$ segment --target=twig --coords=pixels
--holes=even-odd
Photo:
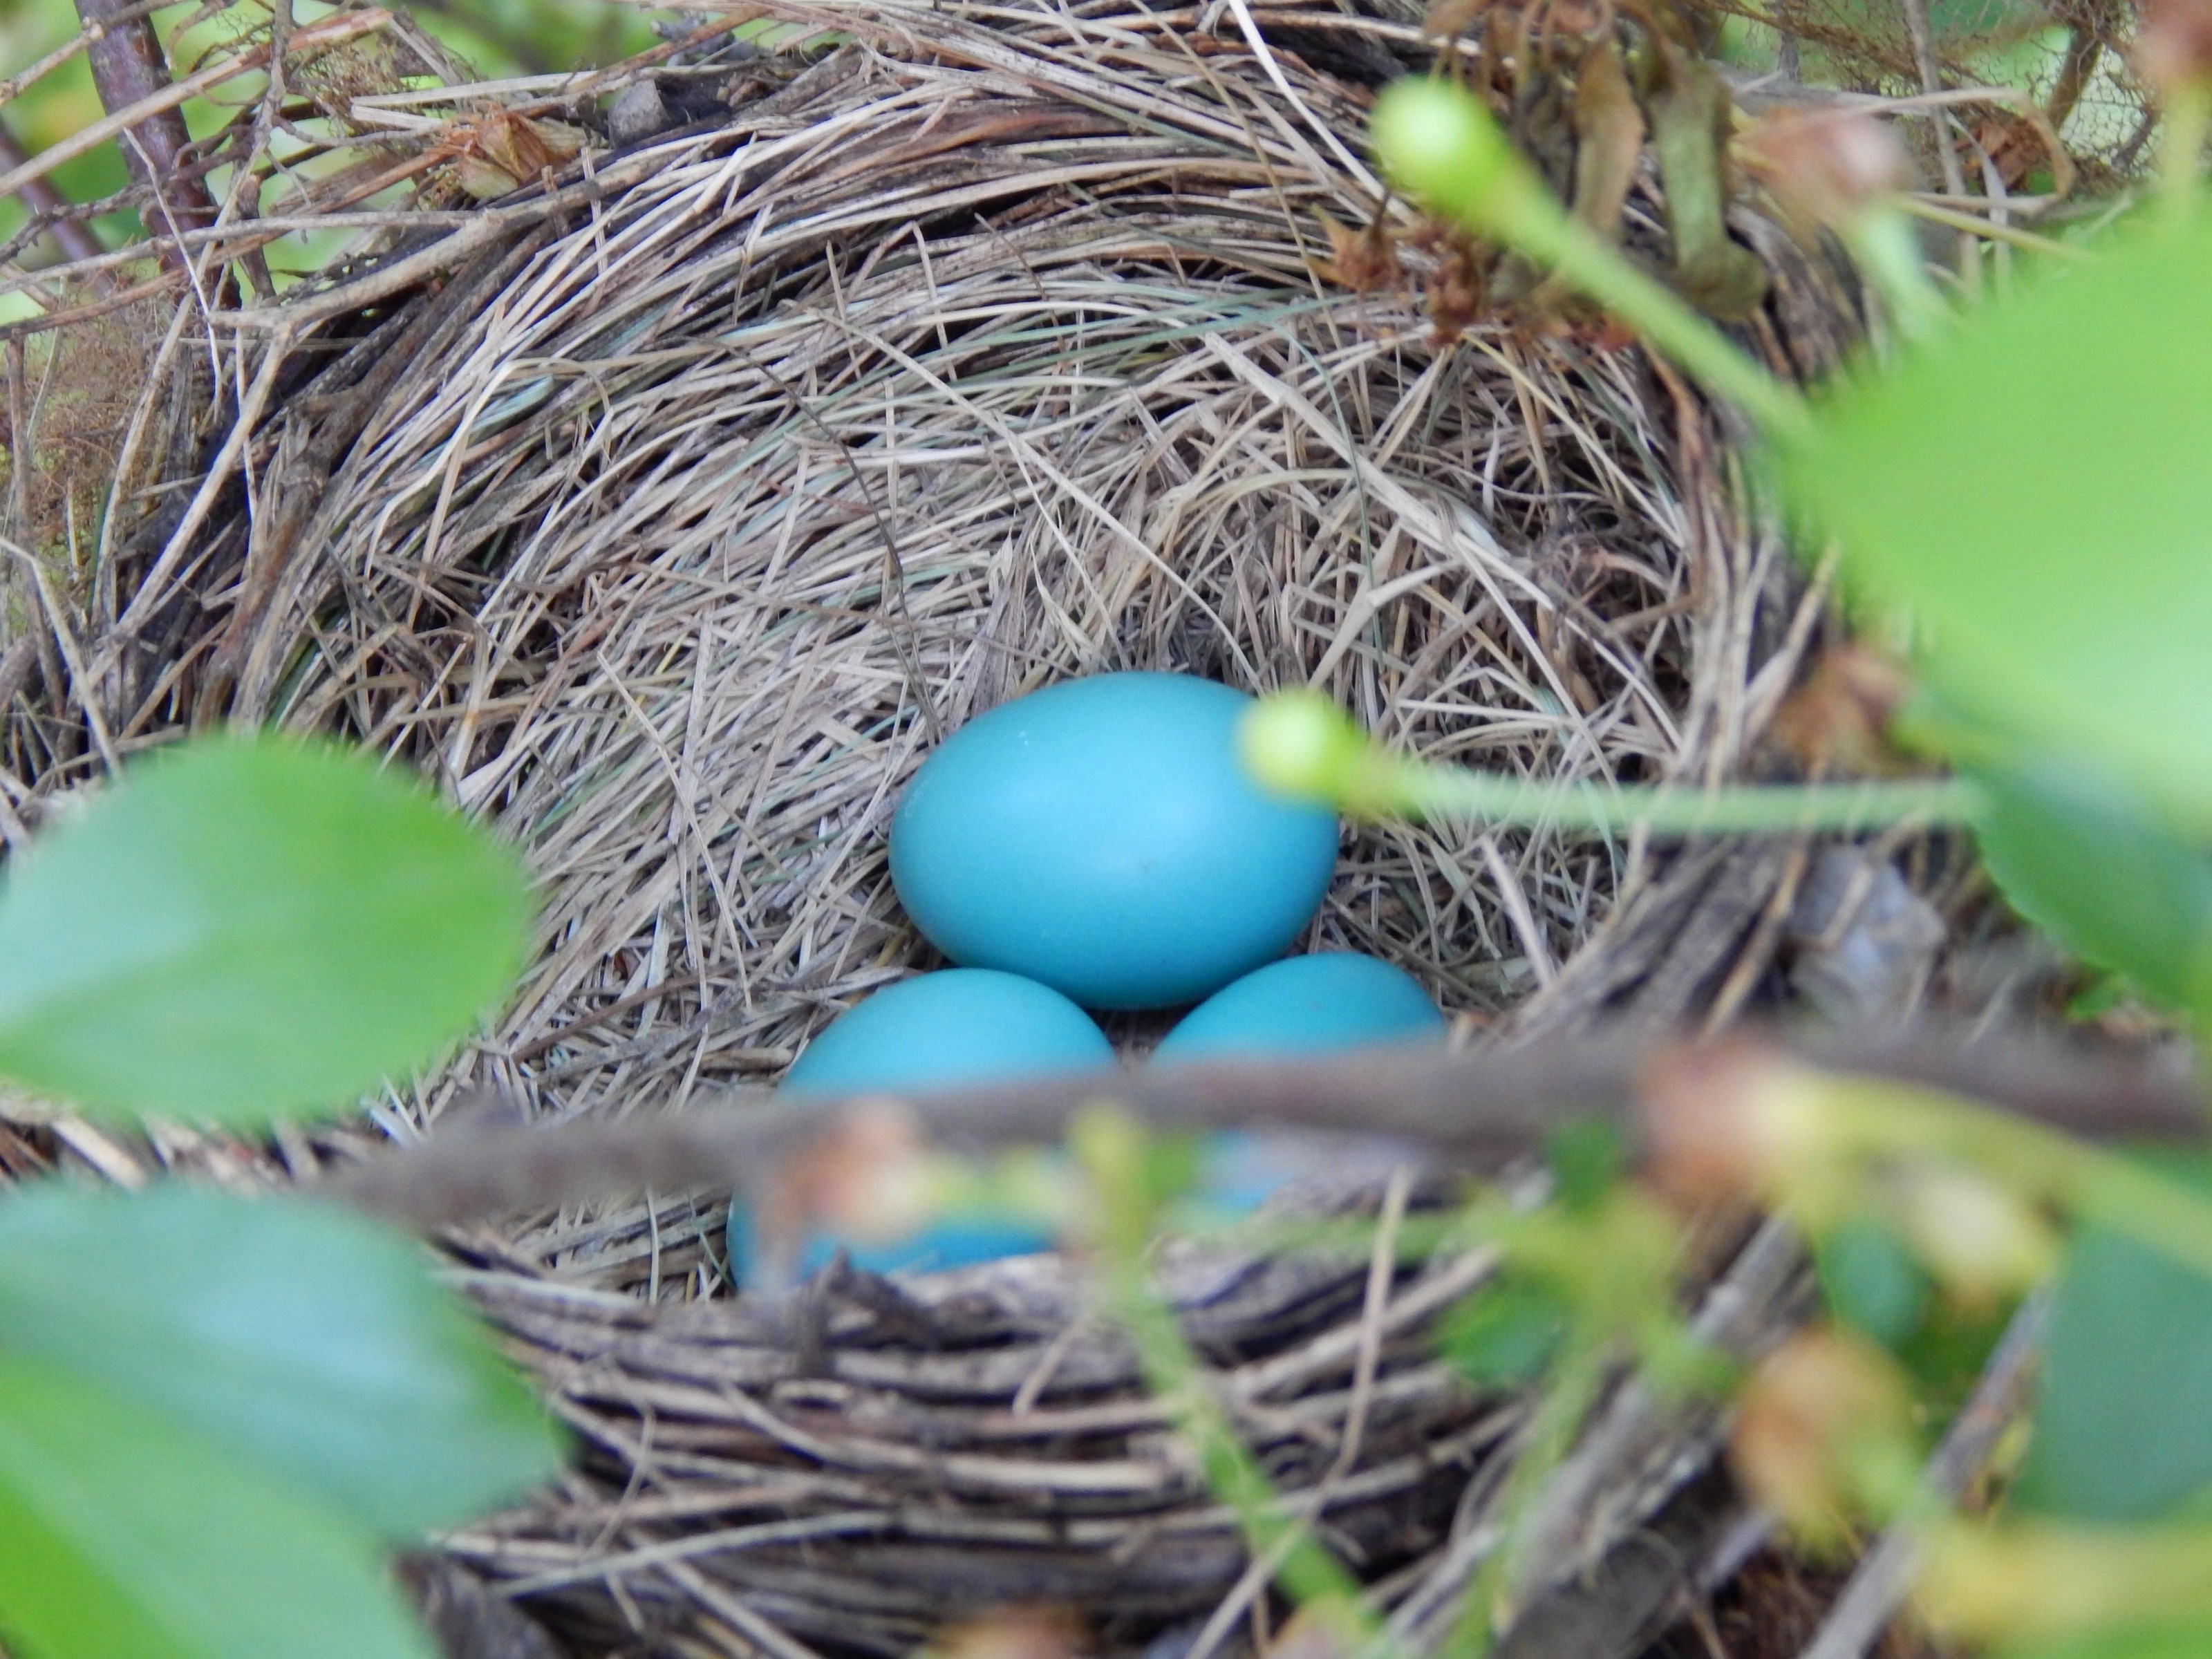
[[[112,28],[143,19],[174,3],[174,0],[135,0],[135,3],[115,10],[100,23],[88,25],[77,34],[15,74],[0,79],[0,105],[14,101],[30,87],[79,55]]]
[[[452,269],[477,252],[499,241],[519,225],[534,224],[592,203],[606,193],[627,187],[668,165],[665,155],[648,150],[598,173],[595,178],[508,207],[489,208],[473,215],[467,226],[418,252],[378,268],[325,293],[280,304],[222,313],[216,320],[240,330],[295,328],[355,311]]]
[[[1932,97],[1943,91],[1936,59],[1926,0],[1900,0],[1923,94]],[[1950,137],[1948,116],[1939,114],[1934,118],[1938,159],[1948,194],[1963,198],[1966,193],[1963,171]],[[1978,243],[1971,233],[1960,232],[1960,274],[1972,281],[1978,267]]]
[[[192,140],[178,106],[184,100],[161,101],[172,87],[167,58],[150,16],[123,17],[128,8],[112,0],[77,0],[78,13],[88,29],[101,31],[85,48],[91,75],[104,108],[112,117],[126,116],[120,129],[137,141],[122,146],[126,167],[133,177],[153,190],[153,200],[143,216],[148,234],[158,240],[212,222],[216,210],[203,180],[182,170],[181,156]],[[182,251],[165,246],[161,256],[166,267],[182,268]],[[19,162],[10,173],[24,170]]]
[[[48,221],[45,228],[66,258],[76,260],[97,258],[106,251],[89,227],[70,216],[70,204],[46,180],[37,179],[27,182],[16,194],[33,216]],[[28,157],[11,132],[0,125],[0,165],[12,171],[22,166]]]
[[[1525,1606],[1574,1576],[1589,1562],[1591,1540],[1583,1534],[1595,1519],[1620,1520],[1613,1505],[1601,1505],[1600,1498],[1636,1473],[1699,1407],[1700,1401],[1667,1401],[1637,1378],[1616,1395],[1571,1460],[1558,1470],[1527,1528],[1524,1558],[1530,1564],[1527,1582],[1516,1588],[1516,1601]],[[1783,1304],[1804,1258],[1796,1231],[1786,1222],[1769,1220],[1707,1296],[1693,1322],[1694,1334],[1711,1348],[1746,1361],[1777,1334],[1776,1309]]]
[[[1989,238],[2058,261],[2072,264],[2087,263],[2095,257],[2081,248],[2010,225],[1957,211],[1925,198],[1908,196],[1899,199],[1899,206],[1908,214],[1972,236]]]
[[[2033,1295],[2015,1314],[1965,1407],[1957,1415],[1929,1464],[1923,1480],[1923,1502],[1945,1508],[1955,1504],[2026,1403],[2027,1387],[2040,1357],[2051,1314],[2048,1292]],[[1891,1527],[1863,1559],[1802,1659],[1862,1659],[1889,1625],[1906,1595],[1917,1565],[1915,1516]]]
[[[1564,1114],[1605,1113],[1635,1132],[1634,1085],[1644,1066],[1669,1047],[1620,1031],[1536,1042],[1516,1050],[1461,1054],[1404,1048],[1287,1063],[1231,1062],[1104,1071],[974,1090],[918,1095],[907,1103],[923,1131],[996,1145],[1057,1140],[1083,1107],[1109,1100],[1154,1125],[1211,1127],[1272,1127],[1356,1130],[1420,1140],[1451,1157],[1471,1160],[1523,1155],[1544,1144]],[[325,1193],[364,1208],[428,1226],[511,1213],[620,1191],[734,1188],[834,1121],[836,1103],[782,1103],[762,1090],[729,1090],[716,1109],[454,1133],[365,1164],[327,1183]],[[1966,1040],[1955,1030],[1798,1037],[1771,1033],[1765,1041],[1816,1066],[1945,1089],[2088,1138],[2203,1144],[2208,1134],[2198,1082],[2168,1067],[2027,1035]]]
[[[32,179],[42,178],[61,165],[166,111],[173,111],[214,86],[264,66],[268,49],[255,47],[166,86],[82,129],[0,175],[0,196],[17,193]],[[380,30],[389,21],[390,14],[380,9],[363,12],[344,14],[296,32],[291,43],[295,52],[332,46]]]

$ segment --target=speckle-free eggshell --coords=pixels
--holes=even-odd
[[[1175,1026],[1155,1050],[1155,1061],[1170,1062],[1207,1058],[1265,1057],[1440,1038],[1447,1024],[1425,990],[1401,969],[1377,958],[1352,952],[1325,952],[1285,958],[1248,974],[1211,996]]]
[[[1243,775],[1236,755],[1236,723],[1253,699],[1220,684],[1176,674],[1123,672],[1062,683],[988,711],[953,733],[917,772],[896,815],[890,834],[891,873],[900,897],[921,931],[955,962],[1026,975],[1097,1009],[1160,1008],[1199,1000],[1287,948],[1318,909],[1334,868],[1338,836],[1330,812],[1267,796]]]
[[[918,975],[878,990],[842,1014],[817,1035],[788,1070],[783,1085],[785,1092],[814,1094],[916,1091],[1113,1065],[1112,1045],[1093,1020],[1066,996],[1032,980],[987,969],[957,969]]]
[[[1421,987],[1404,972],[1380,959],[1354,953],[1328,952],[1291,957],[1270,963],[1231,983],[1184,1017],[1156,1048],[1153,1063],[1169,1065],[1204,1060],[1260,1059],[1441,1038],[1447,1023]],[[1250,1213],[1285,1185],[1342,1166],[1351,1151],[1340,1138],[1232,1132],[1211,1135],[1205,1148],[1200,1195],[1216,1213],[1232,1217]]]
[[[818,1033],[787,1073],[782,1088],[787,1095],[821,1097],[872,1091],[910,1091],[1109,1066],[1115,1060],[1111,1044],[1091,1018],[1062,994],[1032,981],[989,969],[957,969],[927,974],[889,986],[859,1002]],[[945,1216],[909,1238],[863,1241],[819,1231],[804,1241],[799,1267],[807,1273],[826,1266],[841,1246],[856,1267],[879,1273],[944,1269],[1049,1249],[1054,1242],[1049,1231],[1026,1215],[981,1212]],[[757,1254],[750,1218],[741,1200],[731,1206],[726,1237],[733,1279],[744,1283]]]

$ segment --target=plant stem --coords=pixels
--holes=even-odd
[[[1830,785],[1746,787],[1698,790],[1674,786],[1605,786],[1541,781],[1453,769],[1424,767],[1407,781],[1404,811],[1424,818],[1470,818],[1487,823],[1611,833],[1634,828],[1668,838],[1703,833],[1822,833],[1888,827],[1915,819],[1932,823],[1969,822],[1980,800],[1973,787],[1958,780],[1869,781]]]
[[[1605,239],[1571,214],[1474,91],[1440,77],[1408,77],[1387,88],[1377,101],[1370,129],[1378,155],[1395,185],[1430,210],[1547,267],[1565,283],[1638,331],[1651,347],[1675,361],[1711,393],[1735,404],[1771,438],[1796,439],[1810,430],[1810,411],[1799,394],[1771,374],[1670,290],[1645,275]]]
[[[1348,1646],[1364,1651],[1378,1633],[1359,1603],[1360,1586],[1347,1569],[1312,1536],[1307,1517],[1294,1515],[1232,1425],[1171,1310],[1158,1295],[1146,1272],[1146,1256],[1158,1218],[1144,1176],[1145,1131],[1137,1120],[1114,1108],[1092,1108],[1075,1125],[1073,1143],[1096,1192],[1099,1277],[1109,1311],[1127,1333],[1149,1385],[1193,1445],[1209,1486],[1234,1510],[1255,1557],[1279,1561],[1275,1577],[1295,1601],[1340,1621]]]
[[[1810,414],[1805,401],[1665,287],[1644,274],[1609,244],[1547,198],[1543,210],[1520,213],[1504,231],[1523,253],[1548,265],[1566,283],[1641,333],[1649,344],[1675,362],[1710,392],[1735,404],[1771,438],[1796,438],[1810,430]]]
[[[1602,1336],[1582,1332],[1557,1362],[1524,1431],[1522,1447],[1495,1507],[1502,1517],[1498,1545],[1484,1559],[1468,1589],[1450,1637],[1442,1649],[1440,1659],[1482,1659],[1493,1644],[1499,1600],[1519,1576],[1516,1543],[1546,1477],[1563,1462],[1602,1388],[1611,1355]]]
[[[1965,1161],[2002,1175],[2083,1220],[2104,1226],[2212,1278],[2212,1202],[2180,1184],[2116,1153],[1948,1095],[1897,1084],[1838,1076],[1820,1085],[1851,1147],[1878,1153],[1915,1152]]]
[[[1262,787],[1288,797],[1323,802],[1355,818],[1450,818],[1606,834],[1633,827],[1668,837],[1701,833],[1835,832],[1921,820],[1930,823],[1971,821],[1982,804],[1973,785],[1957,780],[1865,781],[1826,785],[1746,787],[1701,789],[1680,786],[1632,786],[1540,781],[1473,770],[1408,757],[1378,743],[1328,698],[1312,690],[1270,694],[1242,717],[1238,734],[1239,755],[1247,771]]]
[[[2203,78],[2193,78],[2168,93],[2164,117],[2165,131],[2160,145],[2159,181],[2162,216],[2170,225],[2185,222],[2194,211],[2198,199],[2202,159],[2209,129],[2212,129],[2212,84]]]

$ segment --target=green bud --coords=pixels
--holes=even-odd
[[[1410,811],[1412,767],[1372,739],[1336,704],[1317,691],[1295,690],[1268,695],[1243,715],[1238,730],[1239,755],[1247,774],[1271,793],[1324,804],[1357,817],[1373,817]]]
[[[1368,741],[1354,723],[1328,697],[1313,691],[1286,691],[1266,696],[1242,716],[1238,730],[1238,753],[1248,775],[1271,793],[1334,804],[1338,783],[1349,763],[1355,762]]]
[[[1370,122],[1370,138],[1377,159],[1393,186],[1420,205],[1477,231],[1496,234],[1512,227],[1541,189],[1531,169],[1479,97],[1456,83],[1429,77],[1408,76],[1394,82],[1378,97]]]

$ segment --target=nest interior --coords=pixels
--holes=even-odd
[[[1420,276],[1362,295],[1326,279],[1330,226],[1372,219],[1381,192],[1358,158],[1366,88],[1278,47],[1147,10],[994,12],[869,7],[825,14],[854,39],[726,117],[599,164],[635,181],[494,250],[378,323],[268,423],[252,507],[203,539],[204,565],[240,573],[168,696],[222,688],[227,713],[343,731],[414,757],[527,844],[546,882],[550,948],[473,1073],[556,1113],[773,1073],[838,1006],[928,960],[888,890],[883,832],[902,781],[939,736],[1005,697],[1059,678],[1121,667],[1182,668],[1249,688],[1322,686],[1392,740],[1426,754],[1553,778],[1709,778],[1739,768],[1792,678],[1814,618],[1778,538],[1747,510],[1715,417],[1635,350],[1490,325],[1439,340]],[[1354,835],[1310,943],[1363,948],[1403,963],[1451,1009],[1489,1020],[1553,988],[1620,892],[1633,850],[1546,836],[1462,838],[1397,828]],[[1791,310],[1836,332],[1815,264],[1763,222],[1746,224],[1791,275],[1759,326],[1784,365],[1827,345],[1794,338]],[[1410,25],[1328,14],[1288,33],[1344,57],[1408,50]],[[332,428],[356,433],[330,471]]]
[[[507,1019],[421,1094],[377,1109],[402,1133],[488,1089],[544,1117],[671,1107],[774,1075],[836,1011],[932,960],[890,892],[883,835],[903,781],[943,732],[1024,689],[1109,668],[1178,668],[1255,690],[1310,683],[1410,750],[1545,778],[1709,779],[1746,767],[1823,623],[1739,473],[1723,422],[1665,368],[1595,331],[1436,322],[1453,254],[1408,242],[1401,275],[1357,292],[1334,281],[1333,234],[1387,210],[1361,156],[1371,86],[1427,54],[1414,17],[1230,4],[1200,15],[1112,4],[788,8],[835,38],[793,62],[730,51],[672,70],[672,97],[720,88],[726,107],[591,162],[589,199],[494,222],[434,284],[353,297],[416,245],[295,301],[251,385],[275,387],[234,494],[124,600],[143,625],[116,662],[116,730],[226,715],[342,732],[414,760],[523,842],[544,880],[547,946]],[[714,1206],[686,1200],[538,1216],[454,1242],[469,1286],[545,1377],[586,1450],[563,1491],[451,1546],[589,1647],[669,1638],[716,1653],[908,1652],[945,1620],[1012,1599],[1075,1602],[1122,1647],[1175,1630],[1205,1649],[1245,1638],[1265,1588],[1117,1343],[1091,1325],[1065,1264],[1047,1261],[894,1286],[848,1276],[797,1316],[728,1295]],[[1337,1259],[1226,1260],[1199,1251],[1170,1262],[1166,1281],[1269,1469],[1415,1629],[1458,1581],[1510,1411],[1451,1380],[1420,1340],[1436,1311],[1487,1271],[1479,1255],[1382,1269]],[[1668,862],[1634,843],[1395,827],[1352,832],[1309,946],[1359,948],[1400,962],[1473,1030],[1553,1027],[1628,1002],[1664,1018],[1741,997],[1771,957],[1778,854],[1719,847]],[[1737,215],[1774,283],[1744,337],[1785,371],[1826,361],[1851,325],[1834,276],[1767,221]],[[1663,241],[1650,176],[1631,204],[1631,240]]]

